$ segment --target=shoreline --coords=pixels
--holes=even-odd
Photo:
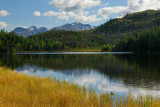
[[[54,80],[48,77],[48,78],[43,77],[29,76],[24,74],[20,74],[10,69],[2,67],[0,67],[0,95],[1,93],[0,100],[0,105],[7,106],[11,106],[9,105],[16,106],[50,106],[61,107],[65,106],[74,107],[78,105],[81,107],[83,106],[86,107],[90,106],[97,107],[102,106],[100,107],[113,106],[138,106],[160,106],[160,99],[155,97],[150,96],[142,97],[135,98],[129,95],[125,97],[125,96],[114,98],[114,94],[104,93],[99,95],[93,90],[92,89],[88,90],[84,87],[81,87],[75,84],[65,82],[65,81]]]

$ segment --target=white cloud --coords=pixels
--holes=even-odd
[[[81,11],[77,14],[82,15],[89,15],[89,12],[87,11]]]
[[[97,6],[101,4],[101,0],[51,0],[50,2],[49,0],[49,5],[51,5],[55,7],[61,11],[68,11],[66,12],[73,11],[71,12],[75,11],[79,11],[84,10],[84,9],[93,7]]]
[[[53,11],[49,11],[45,13],[44,12],[43,16],[49,16],[47,17],[55,16],[59,13]]]
[[[33,14],[33,16],[41,16],[41,13],[39,11],[35,11]]]
[[[101,4],[102,7],[107,6],[110,4],[108,3],[104,3],[106,4]]]
[[[22,26],[15,26],[17,27],[21,27],[26,29],[30,27]]]
[[[116,7],[108,7],[102,8],[98,10],[98,15],[103,16],[105,18],[106,18],[110,15],[114,13],[118,15],[118,16],[122,16],[126,14],[128,11],[127,12],[128,8],[129,7],[118,6]]]
[[[116,18],[117,17],[122,17],[128,13],[130,13],[147,10],[150,9],[159,9],[160,7],[160,0],[128,0],[128,5],[126,6],[118,6],[108,7],[108,4],[110,3],[106,3],[102,4],[101,1],[102,0],[50,0],[49,3],[49,5],[51,5],[57,8],[58,10],[58,12],[53,11],[49,11],[43,14],[42,16],[55,17],[57,17],[57,19],[61,19],[66,20],[72,19],[76,22],[83,23],[89,23],[106,19],[112,14],[117,14]],[[100,9],[98,11],[94,10],[92,12],[86,11],[84,10],[90,8],[94,7],[98,5]],[[36,15],[35,13],[35,16],[40,16],[40,12],[38,11]],[[100,8],[101,6],[104,8]]]
[[[43,16],[47,16],[50,17],[55,16],[59,19],[63,19],[68,20],[69,18],[73,18],[76,14],[72,12],[64,12],[66,11],[59,12],[49,11],[45,13],[44,12]]]
[[[76,15],[74,18],[75,22],[86,24],[93,22],[102,20],[102,18],[98,18],[97,15],[86,16],[82,15]]]
[[[61,19],[66,20],[73,19],[75,22],[84,23],[84,24],[96,21],[102,20],[102,18],[98,18],[97,15],[89,15],[89,12],[87,11],[83,11],[86,9],[91,8],[97,6],[101,6],[100,3],[101,5],[101,0],[50,0],[49,3],[49,5],[51,5],[57,8],[58,10],[58,12],[54,11],[50,11],[43,13],[42,17],[43,16],[52,17],[57,17],[57,19]]]
[[[142,11],[150,9],[156,9],[160,8],[160,0],[128,0],[128,7],[130,12]]]
[[[64,12],[66,11],[58,12],[51,11],[44,13],[43,16],[47,16],[49,17],[56,16],[58,20],[59,19],[69,20],[70,18],[74,19],[75,22],[84,23],[85,24],[93,22],[102,20],[102,18],[98,18],[97,15],[93,15],[89,16],[88,14],[89,14],[87,11],[85,12],[82,11],[78,13],[70,12]]]
[[[5,22],[0,22],[0,28],[4,28],[8,26],[7,25]]]
[[[2,16],[6,16],[10,14],[10,13],[4,10],[0,10],[0,18]]]
[[[98,15],[105,17],[107,17],[112,14],[113,14],[113,13],[118,15],[118,17],[121,17],[128,13],[139,12],[137,11],[142,11],[150,9],[152,9],[156,10],[160,8],[160,0],[128,0],[128,6],[121,6],[109,7],[105,7],[98,10]]]

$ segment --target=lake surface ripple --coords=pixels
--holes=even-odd
[[[118,95],[123,95],[130,94],[136,96],[145,95],[160,96],[160,55],[138,55],[131,53],[125,53],[119,52],[121,53],[103,52],[60,52],[58,53],[30,53],[4,54],[0,54],[0,66],[8,67],[13,69],[20,73],[37,76],[46,77],[50,76],[51,78],[55,78],[60,80],[64,80],[73,83],[75,83],[81,86],[85,86],[87,88],[93,88],[96,92],[101,93],[108,92],[112,92]]]

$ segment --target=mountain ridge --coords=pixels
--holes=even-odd
[[[79,31],[86,30],[90,30],[94,28],[96,28],[88,24],[85,24],[73,22],[74,23],[68,24],[68,23],[64,25],[57,27],[52,28],[51,30],[60,30],[73,31]]]
[[[48,29],[44,27],[37,28],[36,26],[32,26],[28,28],[20,27],[15,28],[12,32],[19,36],[21,36],[21,35],[25,37],[26,37],[40,33],[48,31]]]
[[[160,26],[160,10],[146,10],[146,11],[131,13],[126,15],[122,18],[117,18],[111,19],[105,23],[96,28],[93,32],[95,34],[107,36],[120,35],[122,34],[137,33],[143,30],[151,28],[156,26]]]
[[[96,26],[92,26],[88,24],[85,24],[73,22],[74,23],[68,24],[68,23],[61,26],[56,27],[49,29],[48,29],[45,27],[39,27],[39,28],[35,26],[32,26],[28,28],[24,27],[19,27],[15,28],[12,32],[13,32],[17,35],[19,36],[21,35],[25,37],[27,37],[38,34],[38,33],[42,33],[47,31],[58,30],[72,31],[76,31],[89,30],[96,28]]]

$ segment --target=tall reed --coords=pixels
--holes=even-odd
[[[0,107],[11,107],[9,106],[18,107],[28,107],[32,106],[37,107],[114,107],[112,106],[119,107],[136,107],[134,106],[141,107],[160,107],[160,100],[159,98],[149,97],[151,96],[135,98],[130,96],[119,98],[113,99],[115,98],[113,94],[104,93],[104,94],[99,95],[95,92],[92,89],[88,90],[84,87],[80,87],[74,84],[70,84],[64,81],[52,80],[54,79],[49,78],[45,78],[29,76],[23,74],[19,74],[9,69],[5,68],[0,68]]]

